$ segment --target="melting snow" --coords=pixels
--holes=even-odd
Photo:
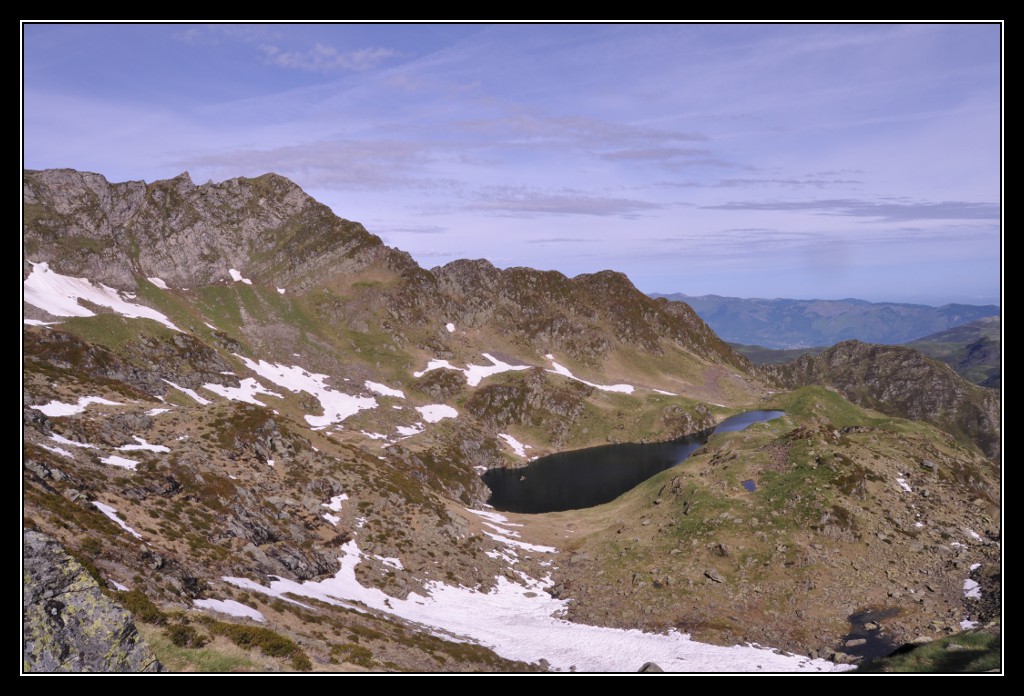
[[[331,510],[336,512],[340,512],[342,508],[342,502],[348,500],[348,495],[343,493],[331,498],[329,502],[321,505],[322,507],[326,507]]]
[[[262,613],[257,610],[240,603],[234,600],[202,599],[194,600],[194,606],[211,610],[237,617],[250,618],[260,622],[265,622],[265,618]]]
[[[211,401],[199,396],[193,389],[182,387],[163,378],[163,381],[178,390],[184,393],[201,405],[207,405],[211,403]]]
[[[143,537],[135,530],[129,526],[117,515],[117,511],[113,507],[97,501],[93,501],[93,505],[103,514],[117,524],[123,529],[139,539]]]
[[[303,391],[317,398],[324,412],[321,416],[306,415],[305,419],[313,428],[322,428],[342,421],[361,410],[376,408],[378,404],[375,398],[353,396],[336,391],[326,384],[327,375],[310,373],[301,367],[270,363],[261,360],[257,362],[236,354],[245,363],[247,367],[269,381],[295,392]]]
[[[56,447],[43,444],[40,444],[40,447],[47,450],[61,455],[68,458],[74,459],[74,455],[69,451],[59,447]]]
[[[466,508],[466,511],[500,525],[508,527],[509,526],[515,526],[520,527],[524,526],[523,524],[510,522],[505,516],[499,513],[489,511],[472,509]]]
[[[418,423],[412,426],[397,426],[396,430],[397,430],[399,434],[405,437],[411,437],[425,431],[422,423]]]
[[[518,441],[512,435],[501,433],[497,436],[506,441],[506,442],[518,456],[525,458],[527,457],[525,450],[527,446]]]
[[[167,412],[171,410],[170,408],[154,408],[146,412],[146,415],[151,416],[155,416]]]
[[[118,456],[119,455],[111,455],[99,460],[103,463],[108,464],[134,471],[136,469],[138,462],[134,460]]]
[[[359,431],[364,435],[368,437],[373,440],[387,440],[388,436],[384,434],[367,432],[368,431]]]
[[[968,630],[977,627],[978,623],[977,621],[973,621],[965,619],[959,622],[961,630]]]
[[[240,387],[230,387],[212,383],[203,385],[202,388],[228,399],[253,404],[259,406],[266,406],[266,404],[254,398],[259,394],[283,398],[281,394],[268,390],[254,378],[247,378],[240,381]]]
[[[455,326],[453,323],[449,322],[450,323],[446,323],[445,327],[449,333],[453,333],[455,330]]]
[[[245,284],[251,285],[252,283],[251,279],[244,278],[238,270],[232,268],[228,270],[231,277],[234,282],[241,282]]]
[[[124,405],[120,403],[111,401],[98,397],[79,397],[77,404],[69,404],[57,401],[52,401],[43,405],[36,405],[32,407],[50,417],[66,416],[80,413],[84,411],[88,405],[93,404],[116,405]]]
[[[276,577],[265,587],[245,578],[222,578],[238,587],[279,597],[286,593],[318,599],[329,604],[358,608],[353,602],[449,633],[453,638],[485,644],[504,657],[531,662],[546,658],[554,667],[566,670],[574,664],[579,671],[636,671],[644,662],[655,661],[667,671],[834,671],[848,669],[825,661],[777,653],[769,649],[747,646],[722,647],[697,643],[682,633],[655,634],[570,623],[558,617],[565,612],[567,601],[552,598],[544,591],[550,580],[538,581],[519,573],[526,586],[510,582],[503,575],[496,578],[497,586],[489,593],[432,582],[426,583],[427,596],[412,593],[404,600],[391,597],[376,588],[361,586],[355,576],[355,568],[363,556],[353,539],[342,547],[341,567],[334,577],[322,581],[301,583]]]
[[[634,386],[627,384],[605,385],[596,384],[579,378],[574,375],[564,366],[556,362],[550,354],[547,355],[552,365],[552,369],[547,371],[552,373],[561,375],[573,380],[578,381],[594,388],[604,391],[631,394],[634,390]]]
[[[95,446],[90,444],[73,441],[56,434],[52,434],[50,439],[61,444],[82,448],[95,448]]]
[[[441,404],[433,404],[424,406],[416,407],[416,410],[421,413],[424,420],[428,423],[435,423],[447,418],[457,418],[458,414],[457,410],[449,406]]]
[[[137,436],[133,436],[137,443],[138,444],[128,444],[118,448],[120,451],[142,450],[166,453],[171,451],[167,446],[150,444],[144,439]]]
[[[486,352],[481,355],[493,364],[486,366],[469,364],[466,368],[459,368],[452,365],[446,360],[438,359],[430,360],[425,370],[413,373],[414,377],[421,377],[428,372],[437,369],[448,369],[462,372],[466,375],[468,386],[477,386],[485,377],[504,372],[531,369],[530,365],[512,365],[499,360]]]
[[[378,556],[374,555],[373,558],[379,561],[383,564],[394,568],[398,570],[403,570],[404,568],[399,558]]]
[[[374,392],[384,396],[390,396],[404,399],[405,395],[403,391],[391,388],[383,384],[371,381],[366,381],[365,384],[366,388]]]
[[[321,516],[333,525],[335,526],[339,523],[341,518],[337,516],[330,513],[325,513]]]
[[[165,315],[149,307],[126,302],[116,290],[102,284],[94,285],[88,279],[66,276],[50,270],[46,262],[33,264],[33,269],[29,277],[24,282],[24,301],[55,316],[71,316],[84,317],[95,316],[94,312],[80,304],[78,300],[83,299],[100,306],[108,307],[117,313],[129,318],[148,318],[156,321],[175,331],[180,331]]]
[[[905,492],[912,492],[912,489],[903,477],[899,477],[895,480]]]
[[[965,579],[963,586],[964,597],[966,598],[981,599],[981,592],[979,584],[977,581],[970,579]]]
[[[34,319],[23,319],[23,323],[27,325],[40,326],[47,326],[58,325],[62,322],[48,322],[40,320]]]
[[[165,282],[161,279],[157,277],[150,277],[146,279],[150,282],[150,283],[159,288],[165,290],[169,290],[169,288]]]

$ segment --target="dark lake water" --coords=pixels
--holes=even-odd
[[[648,444],[622,444],[601,446],[555,454],[535,460],[525,467],[513,469],[490,469],[481,478],[493,493],[487,502],[497,510],[524,513],[540,513],[585,508],[609,502],[655,474],[680,463],[704,444],[713,433],[740,431],[753,424],[779,418],[785,412],[773,410],[746,412],[726,419],[713,428],[669,442]]]

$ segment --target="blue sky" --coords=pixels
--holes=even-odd
[[[24,165],[28,168],[68,167],[99,172],[112,181],[169,178],[187,169],[197,183],[274,171],[289,177],[344,218],[355,219],[429,268],[459,258],[486,258],[499,266],[530,266],[574,275],[609,268],[624,271],[641,290],[755,297],[844,298],[924,302],[997,302],[1000,290],[1001,26],[993,24],[383,25],[27,24],[23,26]]]

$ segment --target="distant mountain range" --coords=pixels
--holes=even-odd
[[[651,297],[661,297],[687,303],[723,339],[728,342],[778,349],[789,349],[831,345],[850,339],[882,344],[901,344],[986,317],[996,316],[1000,313],[997,305],[946,304],[940,307],[899,303],[874,303],[856,299],[832,300],[813,300],[738,298],[713,295],[691,296],[680,293],[668,294],[652,293]]]

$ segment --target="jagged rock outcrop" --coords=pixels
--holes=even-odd
[[[26,260],[49,262],[53,268],[68,275],[86,277],[120,289],[134,289],[139,277],[158,277],[173,287],[192,287],[227,280],[231,267],[240,270],[246,277],[315,286],[318,274],[352,272],[374,264],[399,269],[415,264],[408,255],[385,246],[358,223],[342,220],[287,179],[275,174],[194,185],[187,172],[167,181],[110,183],[99,174],[63,169],[24,172],[25,240]]]
[[[1000,406],[998,394],[967,382],[946,365],[928,358],[919,352],[905,347],[868,344],[857,341],[845,341],[815,356],[804,356],[789,364],[760,366],[759,370],[789,388],[818,384],[834,387],[846,398],[859,405],[899,417],[929,422],[961,438],[973,441],[989,458],[998,459],[1000,454]]]
[[[139,635],[129,612],[104,595],[95,580],[55,541],[35,531],[25,530],[24,537],[23,669],[32,672],[157,672],[162,666]]]

